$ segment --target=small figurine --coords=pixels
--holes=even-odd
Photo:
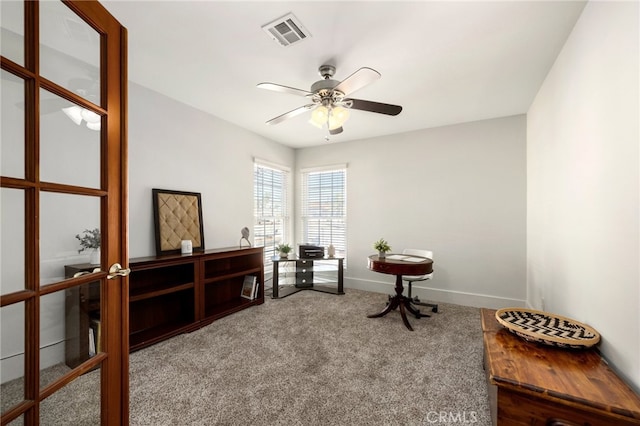
[[[243,229],[242,227],[241,234],[242,236],[240,240],[240,247],[244,246],[243,245],[243,241],[245,241],[247,242],[249,247],[253,246],[252,245],[248,238],[249,238],[250,232],[248,228],[249,227],[244,227]]]

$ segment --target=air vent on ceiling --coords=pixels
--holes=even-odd
[[[297,18],[291,13],[265,25],[261,27],[270,37],[281,45],[286,47],[310,37],[310,33],[305,29]]]

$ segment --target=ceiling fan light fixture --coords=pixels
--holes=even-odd
[[[87,122],[86,124],[87,128],[88,128],[95,131],[100,131],[101,129],[101,122],[99,121],[97,122]]]
[[[321,104],[313,110],[309,122],[315,126],[321,128],[327,123],[329,116],[329,109]]]
[[[75,105],[61,109],[76,125],[80,125],[82,121],[82,110],[79,106]]]
[[[77,105],[73,105],[73,106],[62,108],[62,110],[66,116],[70,118],[76,125],[81,125],[84,119],[86,127],[92,130],[97,131],[101,131],[101,116],[92,111],[83,108]]]
[[[328,125],[330,130],[334,130],[341,127],[346,122],[349,117],[350,113],[348,109],[338,106],[331,108],[328,119]]]
[[[92,111],[86,109],[82,109],[81,114],[82,119],[89,123],[96,123],[100,122],[101,118],[98,114]]]

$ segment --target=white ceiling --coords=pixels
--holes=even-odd
[[[308,103],[305,98],[256,88],[259,82],[272,82],[306,90],[319,78],[317,67],[328,62],[338,68],[333,79],[342,80],[361,67],[370,67],[383,74],[380,79],[357,92],[353,97],[404,106],[402,113],[395,117],[353,110],[342,134],[330,137],[331,142],[342,142],[451,124],[525,113],[584,7],[584,1],[534,1],[459,2],[447,1],[307,1],[285,2],[257,1],[125,1],[105,0],[101,2],[129,31],[129,79],[134,82],[278,142],[294,147],[304,147],[325,144],[326,131],[308,125],[309,111],[274,126],[266,126],[264,121]],[[310,38],[288,47],[280,47],[260,27],[291,11],[311,34]]]

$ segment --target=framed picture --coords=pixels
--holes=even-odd
[[[181,252],[181,241],[191,239],[193,252],[204,251],[204,240],[201,197],[199,193],[160,189],[152,189],[154,218],[155,224],[155,239],[157,255]]]

